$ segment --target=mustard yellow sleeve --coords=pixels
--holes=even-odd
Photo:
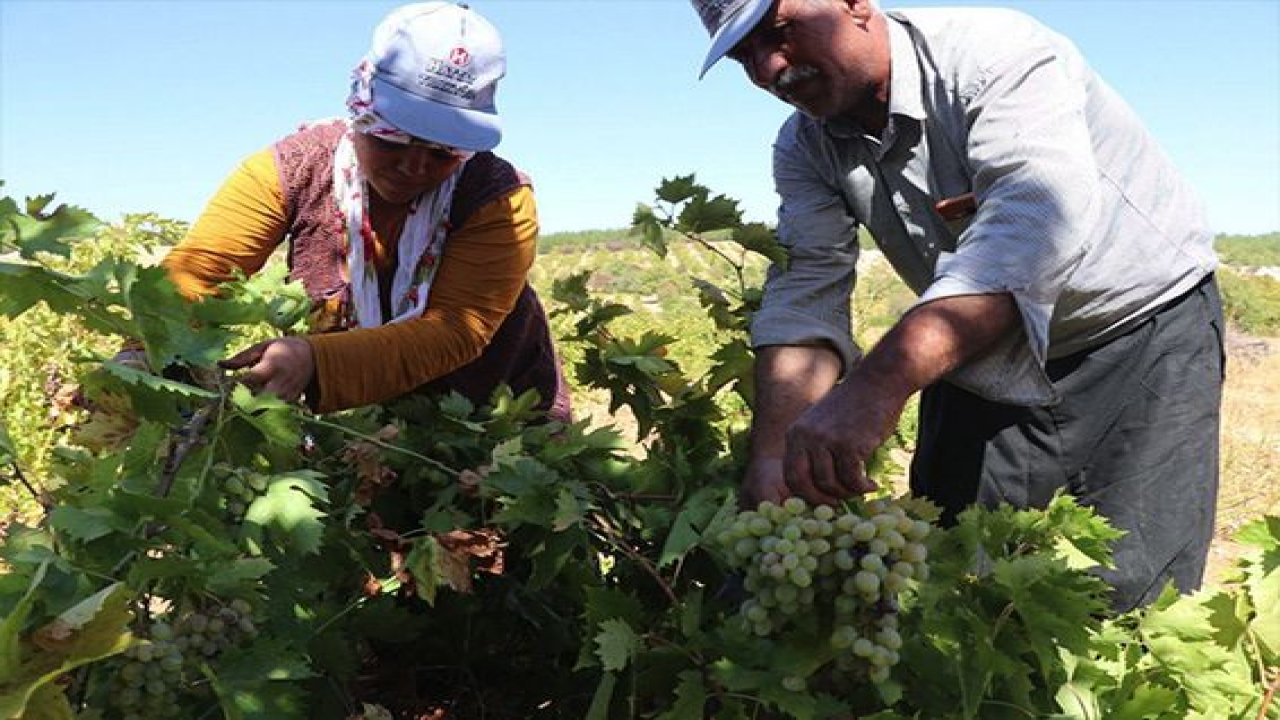
[[[309,398],[314,410],[326,412],[377,403],[396,397],[477,359],[515,304],[535,256],[538,225],[533,191],[524,185],[505,196],[484,205],[446,243],[440,268],[430,290],[426,309],[421,317],[374,328],[364,328],[307,337],[315,354],[318,398]]]
[[[182,241],[172,249],[161,263],[181,293],[190,298],[211,294],[218,284],[232,278],[236,267],[250,276],[261,268],[284,237],[287,229],[286,210],[273,152],[267,149],[249,156],[226,179]]]

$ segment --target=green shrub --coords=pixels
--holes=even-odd
[[[1215,242],[1215,248],[1223,262],[1232,265],[1239,265],[1255,267],[1262,266],[1280,266],[1280,232],[1261,235],[1239,236],[1219,235]]]
[[[1267,276],[1246,274],[1226,268],[1219,268],[1218,277],[1223,297],[1225,315],[1230,323],[1246,333],[1260,335],[1280,335],[1280,281]]]

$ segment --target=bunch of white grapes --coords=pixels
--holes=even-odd
[[[797,623],[815,618],[831,629],[830,642],[836,653],[836,666],[847,671],[861,668],[872,682],[883,683],[898,660],[902,639],[898,631],[897,593],[913,580],[925,580],[928,575],[926,539],[933,525],[909,513],[909,506],[887,498],[852,503],[842,510],[826,505],[809,506],[803,499],[793,496],[780,505],[764,501],[757,509],[740,512],[718,538],[728,553],[731,565],[745,574],[744,586],[749,596],[740,607],[740,615],[758,637],[781,637]],[[782,684],[792,691],[804,690],[806,679],[791,675]]]
[[[174,621],[156,618],[138,633],[139,639],[124,652],[111,681],[109,703],[119,720],[171,720],[182,717],[181,700],[193,690],[193,680],[202,676],[198,665],[212,659],[230,647],[257,636],[258,631],[253,621],[251,605],[246,600],[236,599],[228,604],[185,614]]]

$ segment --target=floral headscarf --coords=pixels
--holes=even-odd
[[[333,172],[333,190],[336,203],[346,222],[346,247],[344,277],[348,284],[351,302],[348,325],[358,327],[374,327],[417,317],[423,313],[448,232],[447,214],[451,206],[453,193],[466,161],[438,187],[414,199],[395,246],[398,260],[390,294],[391,318],[384,318],[379,297],[379,280],[376,268],[369,260],[373,255],[373,231],[368,215],[367,184],[357,161],[352,138],[356,131],[392,141],[407,143],[415,139],[373,113],[372,66],[366,59],[352,73],[352,89],[347,101],[350,130],[340,140],[335,150]]]

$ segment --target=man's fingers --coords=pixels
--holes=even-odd
[[[788,449],[784,474],[787,485],[791,492],[803,498],[810,503],[821,504],[835,504],[839,499],[818,487],[815,482],[814,461],[810,453],[803,449],[794,450]]]

